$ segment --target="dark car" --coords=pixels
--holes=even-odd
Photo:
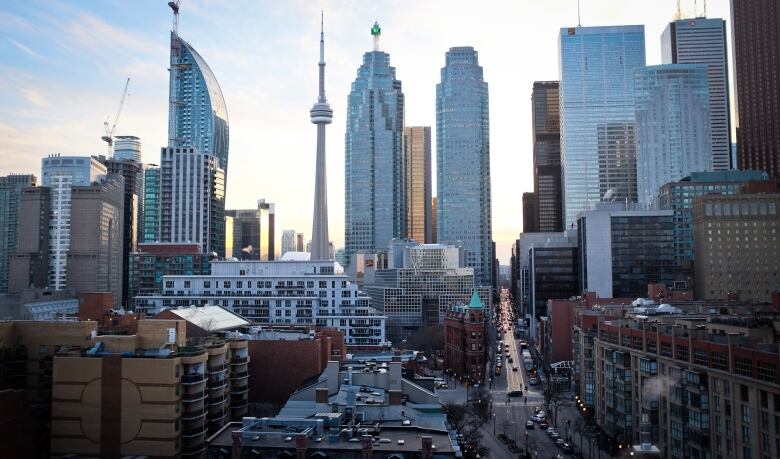
[[[564,443],[561,448],[563,452],[569,454],[573,453],[573,447],[572,445],[568,443]]]
[[[526,428],[529,429],[534,429],[535,427],[534,423],[531,421],[527,421],[526,424]]]
[[[544,421],[540,421],[539,423],[539,427],[544,430],[547,429],[548,429],[549,425],[548,422]]]
[[[523,391],[521,390],[513,390],[508,393],[509,398],[510,397],[520,397],[523,395]]]

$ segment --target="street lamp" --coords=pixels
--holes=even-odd
[[[529,434],[527,430],[525,432],[525,448],[527,454],[528,452],[528,446]]]
[[[572,420],[568,419],[566,421],[566,440],[570,442],[571,440],[569,437],[568,432],[571,421]]]

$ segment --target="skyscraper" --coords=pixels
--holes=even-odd
[[[668,64],[641,68],[636,73],[635,89],[636,94],[637,176],[638,199],[641,204],[649,207],[658,196],[659,188],[666,183],[679,180],[693,172],[712,171],[714,153],[711,147],[709,101],[706,66],[694,64]]]
[[[0,178],[0,293],[8,292],[9,256],[16,250],[18,233],[19,217],[22,193],[22,188],[35,186],[37,182],[36,176],[29,174],[12,174]]]
[[[160,238],[160,217],[159,213],[160,205],[160,166],[151,165],[146,167],[144,171],[143,214],[143,221],[138,225],[142,227],[143,236],[139,237],[139,241],[147,243],[159,242]]]
[[[179,36],[172,32],[171,36],[170,73],[169,147],[191,147],[202,153],[215,156],[219,161],[219,166],[227,175],[229,138],[229,125],[225,101],[220,87],[216,78],[206,62],[193,47]]]
[[[225,236],[225,193],[224,170],[220,167],[218,157],[203,153],[194,148],[176,148],[168,147],[161,150],[159,205],[159,242],[200,243],[206,254],[219,254],[224,252]]]
[[[283,230],[281,240],[281,255],[284,256],[288,252],[292,252],[296,251],[295,238],[295,230]]]
[[[114,136],[114,146],[113,159],[131,160],[140,163],[142,162],[141,143],[139,138],[135,136]]]
[[[351,260],[352,254],[360,252],[374,253],[385,248],[392,238],[407,236],[407,218],[405,188],[405,166],[403,146],[404,111],[404,95],[394,67],[390,66],[390,54],[379,50],[380,26],[375,23],[371,30],[375,42],[373,51],[365,53],[348,97],[347,125],[345,139],[345,246],[347,259]]]
[[[563,231],[563,209],[561,185],[559,85],[558,81],[538,81],[533,84],[532,97],[533,153],[534,169],[534,193],[536,197],[536,220],[538,224],[537,231],[546,232]]]
[[[264,198],[257,201],[257,209],[227,210],[226,215],[232,218],[232,234],[227,234],[227,238],[232,240],[232,257],[241,260],[275,260],[275,204],[267,203]]]
[[[780,128],[777,123],[780,118],[780,63],[777,52],[780,47],[780,3],[773,0],[731,0],[732,29],[737,95],[737,157],[739,169],[752,169],[766,171],[771,178],[780,178]]]
[[[327,101],[325,94],[325,70],[324,47],[324,19],[321,20],[319,75],[319,90],[318,99],[310,111],[311,122],[317,126],[317,141],[315,187],[313,219],[311,254],[311,260],[327,260],[332,259],[329,255],[328,245],[329,241],[327,195],[326,155],[325,148],[326,125],[332,122],[333,111]]]
[[[644,27],[640,25],[626,26],[584,27],[561,28],[559,39],[559,56],[561,131],[561,157],[565,224],[566,228],[576,221],[577,214],[600,200],[636,201],[635,127],[634,70],[645,66],[645,50]]]
[[[422,244],[432,242],[431,229],[431,210],[430,205],[432,192],[431,185],[431,128],[427,126],[416,126],[404,128],[404,140],[406,171],[407,222],[408,228],[407,237]]]
[[[437,199],[435,196],[431,198],[430,206],[431,210],[431,243],[437,243]]]
[[[661,42],[662,60],[663,64],[699,64],[706,65],[709,91],[709,113],[713,170],[724,170],[735,167],[730,161],[731,135],[729,97],[728,65],[725,21],[721,19],[696,18],[678,20],[670,23],[662,33]]]
[[[466,266],[474,268],[475,284],[483,286],[493,286],[492,275],[493,256],[491,248],[492,240],[490,170],[488,85],[483,79],[483,70],[478,61],[478,53],[471,47],[453,47],[445,54],[445,65],[441,70],[441,81],[437,86],[436,108],[437,126],[437,242],[445,244],[462,244],[465,250]]]
[[[300,233],[296,233],[295,238],[295,251],[302,252],[306,251],[305,250],[305,245],[304,234],[299,232]]]
[[[523,220],[522,233],[528,233],[539,232],[538,209],[537,193],[529,192],[522,193],[522,204]]]

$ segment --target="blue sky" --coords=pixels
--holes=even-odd
[[[182,0],[179,32],[206,59],[219,81],[227,102],[231,130],[228,208],[253,207],[258,197],[276,203],[279,229],[295,229],[310,235],[316,129],[309,121],[308,109],[316,101],[319,19],[320,9],[325,9],[327,94],[334,111],[334,123],[328,127],[328,174],[331,240],[343,245],[344,185],[344,131],[347,94],[364,52],[371,49],[370,25],[377,19],[382,27],[381,49],[389,52],[406,96],[406,125],[435,125],[435,89],[448,47],[470,45],[478,50],[490,93],[491,160],[494,237],[502,264],[508,262],[511,244],[521,230],[521,193],[532,190],[530,96],[533,80],[557,79],[557,29],[577,24],[576,0],[471,1],[447,0],[334,0],[250,1]],[[172,16],[165,0],[43,1],[0,2],[0,174],[23,172],[40,174],[40,159],[49,154],[104,154],[103,122],[115,113],[126,77],[131,77],[130,92],[117,129],[117,134],[141,136],[145,162],[158,162],[160,148],[167,143],[168,42]],[[648,65],[660,63],[659,36],[676,11],[676,0],[581,0],[582,25],[645,24]],[[709,0],[707,16],[729,18],[728,0]],[[682,0],[684,11],[693,12],[693,1]]]

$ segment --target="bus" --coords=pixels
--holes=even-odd
[[[530,351],[526,349],[522,351],[522,356],[524,367],[526,371],[530,371],[533,367],[534,366],[533,359],[531,356]]]

